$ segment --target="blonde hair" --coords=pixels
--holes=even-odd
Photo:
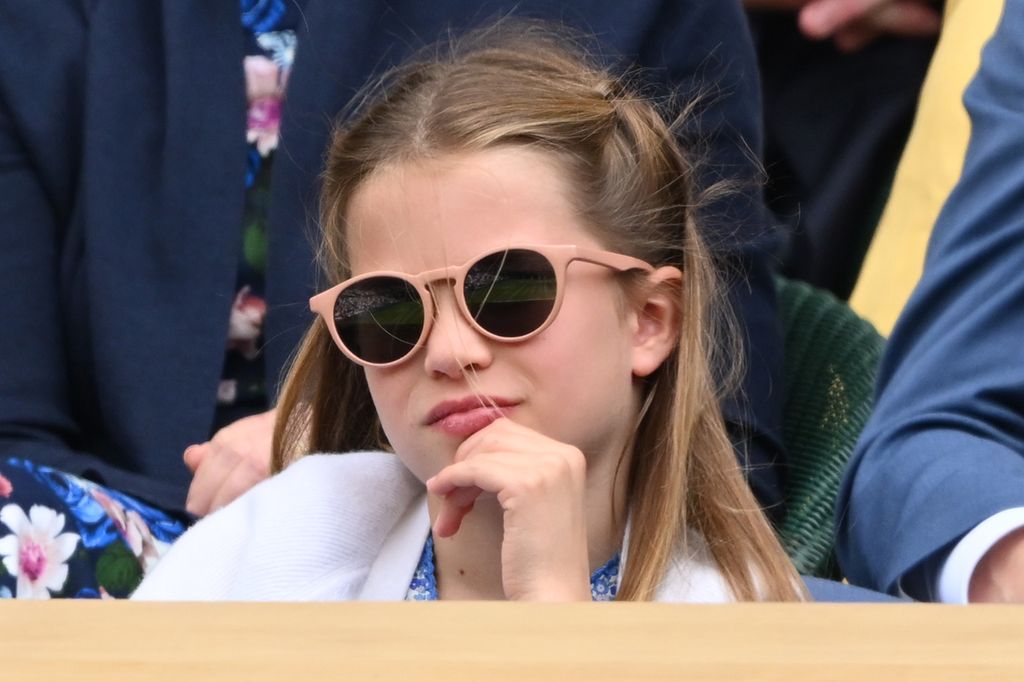
[[[728,306],[721,300],[714,266],[695,224],[694,170],[656,106],[633,91],[627,81],[595,66],[565,35],[537,25],[505,22],[500,28],[473,33],[442,54],[414,60],[388,74],[347,124],[336,130],[327,155],[321,203],[323,271],[331,283],[348,278],[345,235],[348,204],[356,188],[379,167],[410,161],[517,144],[552,154],[566,173],[580,214],[608,248],[659,265],[675,265],[685,273],[678,302],[681,321],[678,349],[647,382],[645,400],[635,436],[627,487],[631,527],[629,557],[618,591],[619,599],[644,600],[652,598],[674,552],[687,547],[687,528],[700,532],[738,600],[790,600],[804,597],[802,584],[761,511],[740,470],[719,409],[725,383],[712,368],[728,366],[739,354],[734,343],[724,344]],[[337,350],[323,324],[314,323],[301,345],[282,390],[274,439],[274,467],[277,471],[305,453],[387,448],[362,370]]]

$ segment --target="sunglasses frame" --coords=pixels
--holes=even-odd
[[[563,299],[568,265],[576,260],[606,267],[621,272],[633,270],[654,271],[654,267],[643,260],[614,252],[571,245],[540,245],[528,244],[508,246],[485,252],[458,266],[448,266],[424,271],[414,275],[393,271],[378,271],[366,273],[346,280],[312,297],[309,302],[310,309],[322,318],[336,346],[353,362],[364,367],[392,367],[409,359],[424,345],[432,329],[435,311],[434,298],[429,289],[430,285],[446,281],[452,285],[459,310],[475,331],[492,340],[504,343],[516,343],[532,338],[545,330],[557,316]],[[466,274],[480,261],[493,255],[518,250],[537,252],[552,265],[556,282],[555,298],[550,312],[544,322],[529,333],[516,337],[506,337],[493,334],[478,324],[468,307],[464,292]],[[384,363],[375,363],[361,359],[348,349],[340,338],[334,319],[334,311],[338,297],[346,288],[375,277],[388,277],[400,279],[410,284],[419,294],[424,311],[424,323],[419,337],[406,354],[395,360]]]

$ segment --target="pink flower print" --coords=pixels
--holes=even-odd
[[[250,144],[255,143],[260,155],[265,157],[276,148],[278,143],[281,114],[281,106],[287,81],[289,70],[280,68],[274,61],[262,56],[249,56],[244,58],[244,65],[248,106],[247,140]]]
[[[262,157],[266,158],[270,152],[276,149],[279,139],[279,126],[281,114],[281,105],[280,100],[265,99],[254,102],[249,106],[248,115],[248,125],[247,142],[256,144],[257,150]]]
[[[133,554],[140,559],[144,574],[148,573],[165,551],[169,545],[154,539],[148,526],[138,513],[133,510],[126,510],[123,505],[109,496],[98,488],[92,488],[89,493],[100,505],[111,519]]]
[[[250,286],[244,286],[238,293],[232,307],[229,324],[228,348],[239,350],[246,359],[252,360],[258,355],[259,349],[257,344],[267,310],[266,302],[261,297],[252,295]]]
[[[5,498],[9,498],[13,491],[13,486],[9,480],[1,474],[0,476],[0,497]]]
[[[9,504],[0,509],[0,520],[12,533],[0,539],[0,555],[7,572],[17,578],[16,598],[46,599],[63,587],[68,575],[67,561],[75,551],[80,538],[76,533],[61,533],[66,518],[52,509],[41,505],[32,505],[27,518],[21,507],[15,504]]]

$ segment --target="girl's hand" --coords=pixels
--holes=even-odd
[[[427,482],[428,491],[443,498],[442,505],[434,525],[434,533],[442,538],[454,535],[480,495],[485,492],[495,494],[503,512],[504,532],[501,551],[503,589],[508,600],[591,600],[584,494],[586,475],[586,462],[583,454],[576,448],[546,437],[526,427],[502,418],[467,438],[458,449],[452,463]]]

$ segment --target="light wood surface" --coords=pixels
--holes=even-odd
[[[963,680],[1024,679],[1024,607],[908,605],[746,605],[416,603],[254,604],[173,604],[71,601],[39,603],[14,602],[0,603],[0,680],[268,680],[294,682],[316,679],[359,680],[598,680],[673,679],[730,680]]]

